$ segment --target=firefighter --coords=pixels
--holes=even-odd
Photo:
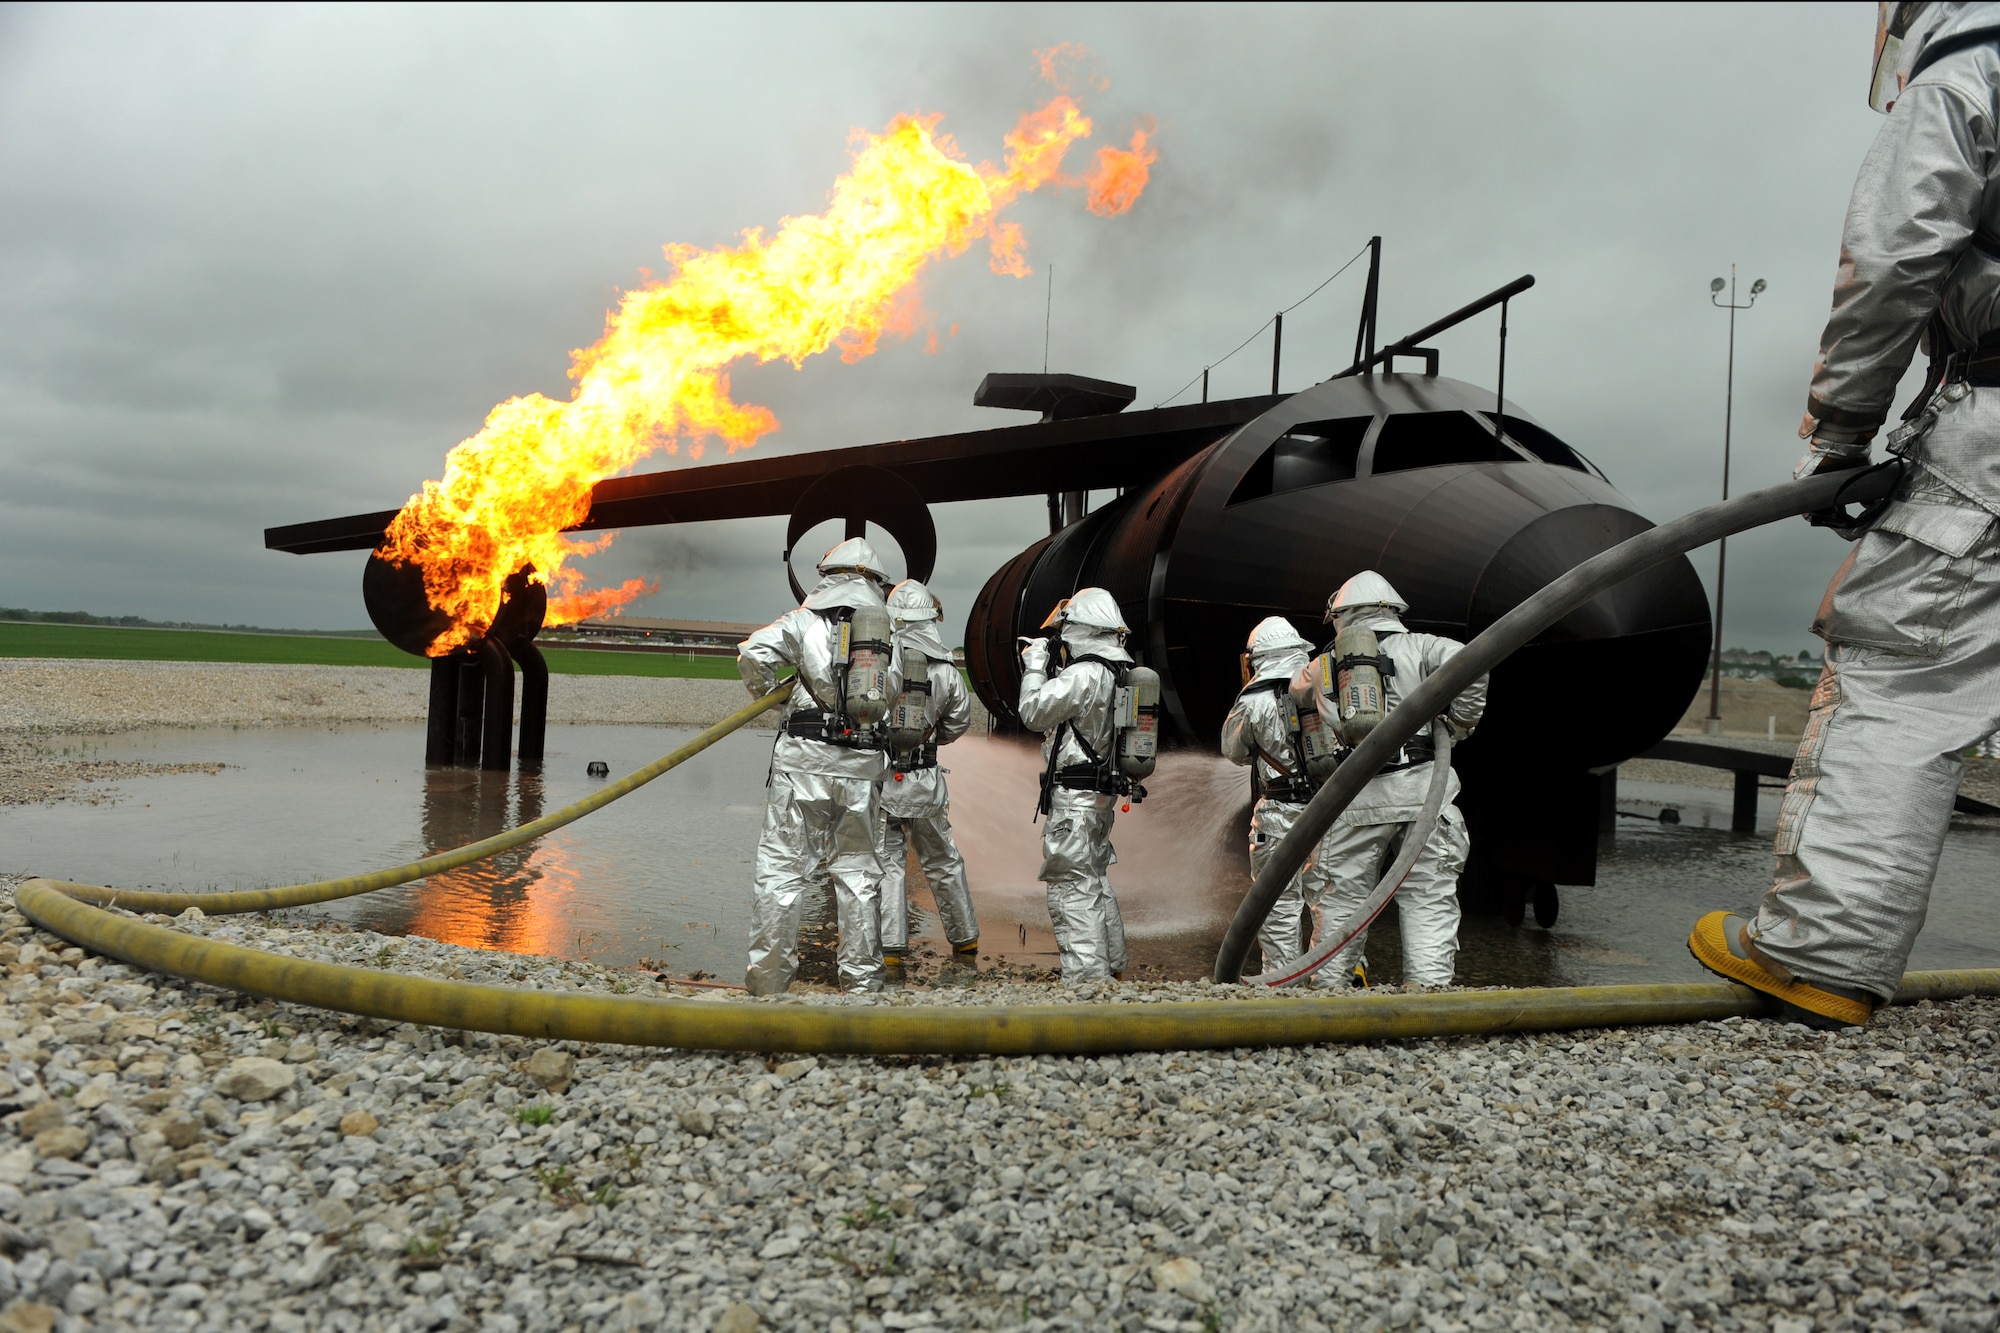
[[[785,992],[797,971],[802,901],[822,862],[832,880],[839,928],[838,971],[842,988],[856,992],[879,990],[883,984],[879,912],[881,869],[876,849],[877,791],[887,760],[874,729],[902,685],[890,641],[892,632],[883,594],[889,585],[878,556],[864,539],[850,538],[830,550],[817,566],[822,577],[801,604],[739,645],[739,670],[753,698],[777,688],[777,667],[794,666],[799,684],[785,708],[774,750],[768,802],[755,859],[747,988],[756,996]]]

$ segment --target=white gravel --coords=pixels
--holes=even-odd
[[[1992,1000],[1892,1010],[1865,1031],[1833,1034],[1749,1019],[1672,1028],[1287,1050],[1083,1058],[812,1060],[559,1045],[389,1025],[238,997],[89,959],[0,909],[0,1328],[865,1330],[982,1328],[1175,1330],[1588,1328],[1813,1330],[1994,1327],[2000,1139]],[[220,918],[182,928],[310,957],[541,987],[659,992],[651,977],[321,926]],[[790,1003],[981,1003],[1061,994],[1015,982],[946,993]],[[1085,998],[1213,996],[1209,986],[1108,986]],[[712,1003],[765,1003],[716,991]]]
[[[288,726],[424,720],[427,709],[429,673],[423,669],[45,659],[0,659],[0,734],[106,734],[160,727]],[[552,723],[706,725],[749,702],[741,684],[733,680],[624,676],[558,675],[551,680],[549,719]]]
[[[105,963],[25,925],[0,885],[0,1333],[81,1329],[832,1330],[1000,1328],[1161,1330],[1472,1329],[1993,1329],[2000,1320],[2000,1080],[1993,1046],[2000,1001],[1889,1010],[1865,1031],[1827,1034],[1769,1021],[1290,1050],[1079,1058],[818,1060],[595,1047],[416,1029],[258,1001]],[[41,752],[0,769],[49,775],[70,738],[136,728],[416,720],[424,709],[421,671],[126,663],[0,662],[0,745]],[[690,995],[715,1003],[965,1004],[1249,997],[1202,983],[1106,983],[1072,992],[1002,972],[971,986],[864,999],[807,992],[777,1002],[662,985],[651,975],[260,917],[181,922],[181,929],[331,961],[545,988]],[[555,715],[569,721],[706,723],[742,700],[734,682],[562,677]]]

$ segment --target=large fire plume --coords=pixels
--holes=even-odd
[[[1102,147],[1083,176],[1064,175],[1061,164],[1072,144],[1091,135],[1092,123],[1051,67],[1073,47],[1037,54],[1061,91],[1006,133],[1003,164],[968,163],[933,115],[898,115],[882,133],[852,132],[853,167],[835,182],[823,213],[783,219],[772,233],[752,228],[732,248],[665,247],[671,273],[622,294],[598,343],[572,353],[573,396],[566,402],[530,393],[494,407],[479,433],[450,450],[441,480],[427,481],[391,523],[380,556],[421,567],[429,601],[453,620],[430,648],[438,656],[483,633],[499,609],[505,579],[524,567],[550,588],[549,623],[564,623],[612,611],[652,588],[641,580],[592,590],[572,561],[609,544],[610,533],[582,539],[563,532],[587,516],[592,488],[658,450],[700,458],[707,437],[720,438],[733,453],[779,427],[771,410],[731,399],[728,370],[736,362],[802,361],[834,347],[849,363],[871,354],[885,335],[907,336],[917,322],[912,286],[927,265],[986,240],[997,274],[1028,274],[1022,228],[998,215],[1019,196],[1052,185],[1081,189],[1092,213],[1116,216],[1138,201],[1156,155],[1145,127],[1134,132],[1129,148]]]

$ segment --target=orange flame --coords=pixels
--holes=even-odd
[[[1083,181],[1088,191],[1087,206],[1090,211],[1101,216],[1114,216],[1126,211],[1136,202],[1149,180],[1150,167],[1157,159],[1157,151],[1149,146],[1151,130],[1143,127],[1134,132],[1129,150],[1107,146],[1099,149],[1096,155],[1096,165]]]
[[[1024,116],[1005,137],[1005,165],[968,164],[931,116],[899,115],[883,133],[853,132],[853,167],[832,186],[824,213],[783,219],[773,234],[751,228],[734,247],[665,246],[672,274],[623,293],[598,343],[572,353],[572,399],[563,403],[532,393],[494,407],[479,433],[450,450],[441,480],[427,481],[391,523],[380,556],[397,563],[418,562],[430,602],[454,622],[429,648],[439,656],[483,633],[499,608],[505,579],[524,567],[550,588],[549,624],[610,612],[653,588],[637,578],[616,589],[586,589],[571,561],[609,545],[610,534],[578,539],[563,532],[588,516],[592,487],[659,449],[701,457],[703,437],[719,436],[733,453],[779,427],[771,410],[731,399],[727,367],[741,360],[802,362],[836,346],[846,362],[872,354],[885,334],[908,336],[920,322],[912,288],[925,265],[987,239],[996,273],[1026,276],[1025,238],[1019,226],[995,215],[1019,196],[1050,184],[1085,188],[1088,208],[1106,217],[1129,209],[1143,190],[1154,154],[1142,129],[1130,150],[1101,149],[1095,169],[1081,181],[1061,174],[1063,156],[1093,126],[1066,93]]]

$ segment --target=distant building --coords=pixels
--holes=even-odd
[[[629,617],[609,617],[549,628],[540,638],[542,642],[581,639],[605,646],[675,649],[706,655],[735,654],[736,646],[765,625],[761,623],[747,623]],[[954,663],[963,669],[965,659],[963,646],[952,649]]]
[[[1822,660],[1806,651],[1796,655],[1738,648],[1725,648],[1721,655],[1722,673],[1728,677],[1743,679],[1771,679],[1788,678],[1793,681],[1817,678],[1822,666]]]
[[[690,647],[734,647],[762,627],[762,623],[742,623],[621,616],[581,621],[569,626],[558,627],[554,632],[582,637],[646,642],[667,646]]]

